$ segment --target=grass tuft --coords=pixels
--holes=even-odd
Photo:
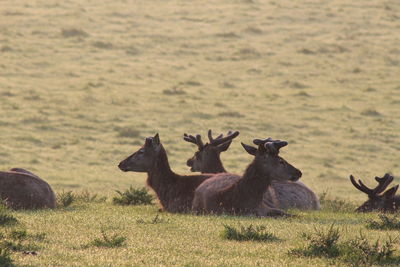
[[[397,241],[398,240],[390,238],[383,243],[379,239],[371,243],[367,237],[361,233],[358,237],[339,243],[340,234],[339,229],[331,225],[327,232],[325,231],[316,229],[314,234],[304,233],[301,236],[310,242],[305,247],[293,249],[289,251],[289,255],[311,257],[322,257],[331,258],[335,260],[346,262],[350,266],[367,266],[385,263],[396,264],[400,264],[400,258],[394,255],[395,250],[394,246]]]
[[[62,191],[61,193],[57,193],[57,207],[61,207],[64,208],[70,206],[76,199],[76,198],[75,194],[71,191],[66,191],[68,192]]]
[[[117,205],[151,205],[154,198],[152,195],[150,195],[145,187],[137,189],[136,189],[131,186],[125,192],[121,192],[117,190],[115,191],[120,195],[113,198],[113,203]]]
[[[0,266],[7,267],[9,267],[14,266],[13,261],[11,257],[11,254],[9,249],[0,247]]]
[[[356,209],[355,205],[344,200],[340,199],[336,197],[332,199],[328,197],[328,192],[326,191],[319,195],[320,204],[323,210],[327,210],[337,212],[352,212]]]
[[[18,220],[12,215],[11,215],[9,210],[5,204],[4,201],[0,201],[0,226],[6,226],[13,225],[18,223]]]
[[[381,242],[379,239],[374,242],[370,243],[366,236],[361,233],[357,238],[350,240],[346,242],[341,245],[341,260],[351,264],[353,266],[361,266],[365,265],[369,266],[378,263],[378,264],[387,263],[400,263],[400,259],[398,257],[394,257],[393,254],[395,252],[394,245],[396,243],[396,239],[390,238],[384,242]]]
[[[370,229],[379,230],[400,230],[400,221],[397,214],[391,217],[388,216],[384,214],[378,214],[380,221],[370,220],[367,221],[367,223],[366,227]]]
[[[275,241],[279,240],[276,236],[271,233],[267,232],[265,226],[254,226],[251,224],[248,226],[242,226],[238,229],[232,226],[231,226],[224,224],[224,228],[223,230],[220,234],[222,238],[230,240],[245,241]]]
[[[123,246],[127,238],[126,237],[115,234],[111,236],[107,235],[107,234],[103,228],[101,231],[101,238],[97,238],[92,241],[89,245],[93,246],[100,247],[112,248],[119,247]]]
[[[330,258],[339,256],[340,251],[337,242],[340,236],[339,229],[334,227],[333,223],[328,230],[329,231],[325,232],[323,230],[315,229],[315,233],[311,234],[306,233],[302,233],[302,238],[306,239],[310,243],[304,248],[292,249],[289,253],[293,255],[303,256],[310,257],[326,257]]]
[[[158,214],[155,217],[150,220],[147,220],[140,218],[136,220],[136,223],[141,224],[156,224],[165,222],[167,221],[162,218],[160,218]]]

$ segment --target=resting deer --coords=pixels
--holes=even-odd
[[[131,171],[136,172],[145,172],[148,174],[147,185],[154,190],[160,203],[162,209],[173,213],[179,213],[191,211],[192,202],[195,190],[201,183],[213,174],[193,175],[189,175],[185,176],[174,173],[171,169],[168,160],[167,154],[163,146],[160,141],[158,133],[153,137],[146,138],[145,143],[140,149],[119,163],[118,167],[125,172]]]
[[[394,178],[390,174],[386,173],[382,178],[376,176],[375,179],[378,183],[377,187],[373,189],[368,188],[359,179],[357,184],[353,176],[354,175],[350,175],[350,180],[355,187],[368,195],[368,200],[355,210],[361,212],[381,211],[384,212],[396,212],[400,204],[400,196],[395,195],[399,185],[397,185],[382,193],[387,188]]]
[[[246,169],[242,176],[233,175],[228,173],[218,173],[206,180],[196,189],[193,201],[193,210],[197,213],[212,213],[219,214],[223,212],[238,215],[249,215],[264,216],[285,215],[284,211],[269,208],[262,203],[263,196],[268,186],[272,180],[291,180],[296,181],[301,177],[302,173],[279,156],[279,149],[287,145],[287,142],[281,141],[275,141],[273,142],[264,142],[259,144],[257,148],[242,143],[242,145],[247,152],[255,157],[254,159]]]
[[[0,170],[0,197],[5,201],[6,205],[14,209],[27,209],[50,208],[56,208],[56,198],[54,193],[49,184],[37,176],[30,172],[20,168],[14,168],[9,171],[4,172]]]
[[[305,209],[320,209],[320,204],[318,198],[314,192],[303,183],[299,181],[294,182],[290,181],[272,181],[264,195],[264,202],[269,206],[273,206],[282,209],[294,208]],[[209,142],[205,144],[203,143],[199,134],[195,137],[184,133],[184,140],[197,145],[198,149],[195,153],[194,156],[187,160],[187,164],[191,169],[194,172],[198,171],[204,173],[215,173],[226,172],[220,158],[220,153],[227,150],[232,141],[235,136],[229,131],[224,140],[222,134],[214,139],[210,129],[208,133]]]

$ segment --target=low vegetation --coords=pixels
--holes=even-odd
[[[225,239],[231,240],[242,241],[275,241],[279,240],[274,234],[270,233],[266,230],[266,226],[260,225],[254,226],[251,224],[247,226],[240,225],[238,228],[236,227],[224,224],[224,229],[221,231],[220,236]]]
[[[400,230],[400,221],[398,218],[398,214],[393,215],[379,214],[378,216],[379,220],[368,220],[367,223],[366,227],[369,229],[380,230]]]
[[[328,230],[317,229],[312,233],[303,233],[301,236],[309,242],[305,247],[293,249],[289,251],[290,255],[309,257],[325,257],[344,262],[352,266],[369,266],[375,264],[393,263],[400,264],[400,257],[394,256],[397,239],[393,239],[389,237],[386,241],[381,241],[378,239],[373,241],[361,232],[357,237],[340,242],[339,241],[341,234],[339,228],[335,227],[332,224]]]
[[[101,229],[101,236],[100,238],[96,238],[90,243],[89,244],[84,246],[86,248],[92,246],[98,247],[113,248],[119,247],[123,246],[127,238],[118,234],[115,233],[111,235],[107,233],[106,233],[105,229]]]
[[[154,198],[154,196],[150,195],[145,187],[137,189],[130,186],[130,188],[123,192],[122,192],[118,190],[115,191],[119,194],[113,198],[113,203],[117,205],[151,205]]]
[[[329,191],[324,191],[323,193],[319,195],[320,204],[323,209],[336,212],[353,212],[356,208],[356,206],[352,203],[348,201],[342,199],[338,197],[333,197],[327,192]]]

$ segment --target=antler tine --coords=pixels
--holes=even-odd
[[[228,135],[224,137],[223,136],[222,134],[220,135],[216,138],[211,141],[210,139],[210,145],[217,146],[223,143],[230,141],[239,135],[239,131],[235,131],[229,134],[228,132]]]
[[[212,136],[212,132],[210,128],[208,131],[208,137],[211,145],[216,139],[219,139],[223,137],[223,134],[221,134],[214,139]],[[230,130],[230,132],[228,134],[232,132]]]
[[[200,149],[201,149],[205,146],[204,145],[201,139],[201,135],[197,134],[196,137],[196,141],[199,148]]]
[[[378,182],[378,186],[375,189],[374,188],[372,193],[376,195],[384,191],[389,185],[392,181],[393,181],[394,177],[387,173],[382,178],[376,177],[375,176],[375,180]]]
[[[350,179],[352,184],[359,190],[369,195],[371,194],[372,190],[366,187],[361,181],[362,180],[358,180],[360,184],[360,185],[356,182],[353,175],[350,175]]]
[[[289,144],[285,141],[282,141],[278,140],[274,142],[274,145],[277,149],[279,152],[279,149],[283,147],[288,145]]]
[[[185,133],[184,134],[183,139],[188,142],[193,143],[197,145],[197,143],[196,139],[193,135],[189,135]]]

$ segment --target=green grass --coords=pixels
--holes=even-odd
[[[5,229],[23,225],[31,235],[46,233],[45,241],[32,241],[40,247],[38,257],[11,252],[11,260],[17,265],[46,266],[95,266],[120,265],[157,266],[164,265],[215,266],[330,266],[329,259],[322,257],[288,257],[287,251],[307,245],[299,234],[335,225],[340,228],[343,241],[356,239],[361,229],[370,242],[396,233],[387,229],[366,229],[366,220],[376,220],[378,214],[357,214],[353,210],[368,198],[354,188],[348,178],[351,173],[372,188],[375,184],[373,177],[392,172],[397,185],[400,171],[400,150],[398,17],[400,6],[397,0],[345,1],[265,1],[227,0],[207,2],[196,0],[188,2],[176,0],[100,1],[88,3],[76,0],[58,2],[5,0],[0,3],[0,169],[23,167],[45,179],[57,193],[64,192],[56,210],[10,211],[2,217],[4,222],[14,217],[18,222],[0,226]],[[190,174],[186,161],[196,149],[181,139],[184,132],[205,134],[210,127],[214,132],[240,131],[240,136],[221,157],[229,171],[241,174],[251,159],[238,142],[251,143],[252,139],[270,137],[288,141],[289,145],[282,150],[282,156],[303,172],[302,181],[319,195],[329,190],[322,201],[323,211],[292,211],[296,218],[264,219],[248,217],[178,215],[158,212],[158,205],[122,206],[111,203],[116,191],[123,192],[129,187],[140,188],[145,185],[146,174],[119,171],[117,164],[144,144],[144,138],[158,133],[168,153],[171,167],[178,173]],[[222,225],[244,225],[263,226],[279,238],[280,242],[238,242],[222,239],[219,235]],[[91,246],[85,249],[81,247],[98,237],[105,225],[126,240],[123,246],[110,248]],[[1,250],[0,260],[8,260],[7,251]],[[399,245],[393,242],[394,256],[398,255]]]

